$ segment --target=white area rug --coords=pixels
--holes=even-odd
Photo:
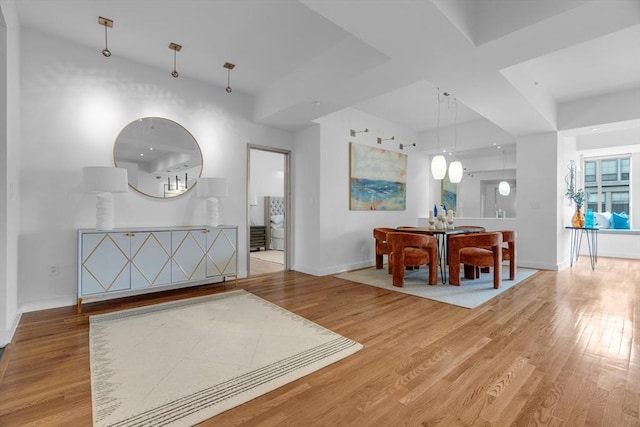
[[[284,251],[272,250],[262,251],[250,252],[250,257],[260,259],[266,261],[284,264]]]
[[[383,269],[377,270],[373,267],[340,274],[335,277],[399,292],[467,308],[474,308],[480,305],[533,275],[538,270],[518,268],[515,280],[509,281],[508,266],[503,267],[503,279],[499,289],[493,289],[493,273],[482,273],[480,278],[473,280],[461,278],[461,286],[456,286],[440,283],[434,286],[428,285],[428,268],[423,267],[418,270],[406,270],[404,287],[396,287],[392,285],[392,277],[387,271],[386,264]]]
[[[337,361],[362,349],[361,345],[242,290],[195,298],[90,317],[90,350],[94,426],[191,426]]]

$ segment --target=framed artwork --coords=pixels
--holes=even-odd
[[[446,206],[448,211],[449,210],[457,211],[457,184],[453,183],[449,180],[448,174],[447,173],[441,182],[441,198],[442,204]]]
[[[406,210],[406,191],[407,155],[351,142],[350,147],[350,210]]]

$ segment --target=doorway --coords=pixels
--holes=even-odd
[[[247,210],[248,208],[247,241],[247,267],[248,277],[281,271],[289,270],[290,225],[291,221],[289,195],[289,172],[290,152],[269,147],[249,145],[248,149]]]

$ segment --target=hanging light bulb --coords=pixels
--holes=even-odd
[[[177,52],[181,51],[182,46],[172,42],[169,46],[169,49],[172,49],[174,52],[174,68],[171,74],[172,77],[177,78],[179,77],[179,73],[177,72],[176,65],[176,58]]]
[[[228,83],[226,88],[225,89],[226,93],[228,93],[228,94],[232,93],[232,89],[230,86],[230,72],[235,66],[234,64],[227,62],[222,66],[228,70]]]
[[[503,147],[503,163],[502,176],[502,180],[499,184],[498,189],[499,194],[503,196],[508,196],[510,193],[510,184],[506,181],[504,179],[505,166],[506,162],[506,158],[505,153]]]
[[[438,154],[432,158],[431,166],[431,170],[433,178],[437,180],[441,180],[445,177],[447,168],[446,164],[446,160],[442,154]],[[437,98],[438,104],[437,121],[436,132],[438,147],[438,151],[440,151],[440,139],[439,135],[440,113],[440,106],[441,102],[439,88],[438,89]],[[444,96],[449,96],[445,91]]]
[[[504,196],[508,196],[510,193],[510,184],[506,181],[501,181],[499,184],[498,190],[500,195]]]
[[[449,166],[448,174],[450,182],[453,183],[460,183],[463,175],[463,167],[460,161],[456,160],[452,162],[451,162]]]
[[[108,48],[107,37],[107,28],[112,28],[113,26],[113,20],[106,18],[102,17],[98,17],[98,22],[99,24],[104,26],[105,34],[105,47],[102,51],[103,56],[107,57],[111,57],[111,53]]]
[[[443,155],[439,154],[432,158],[431,167],[431,171],[434,179],[441,180],[445,177],[447,169],[446,160]]]

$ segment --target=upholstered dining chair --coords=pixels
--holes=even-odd
[[[502,232],[486,232],[484,233],[462,234],[449,236],[449,246],[448,250],[449,258],[449,283],[452,285],[460,285],[460,264],[465,264],[465,278],[475,278],[476,267],[493,267],[493,288],[498,289],[501,283],[502,267]]]
[[[392,232],[387,234],[388,239],[391,249],[390,257],[392,266],[392,282],[394,286],[400,287],[404,287],[404,279],[405,267],[412,267],[424,265],[429,265],[429,272],[428,285],[436,285],[438,280],[437,273],[438,264],[436,238],[429,235],[404,232]]]
[[[516,274],[516,239],[517,235],[516,231],[508,230],[503,230],[499,232],[502,234],[503,245],[502,248],[502,257],[503,261],[508,260],[509,262],[509,280],[515,280]]]
[[[391,248],[388,242],[387,234],[391,232],[395,232],[395,229],[391,228],[378,227],[373,229],[373,236],[375,240],[375,255],[376,269],[383,269],[383,259],[384,255],[387,255],[388,267],[388,273],[391,274],[392,272],[390,256]]]
[[[502,249],[502,261],[509,261],[509,280],[515,280],[517,266],[516,255],[516,231],[508,230],[497,231],[502,233],[503,244]],[[473,273],[473,277],[465,277],[474,279],[479,276],[479,272],[477,268]],[[484,267],[481,271],[489,273],[489,267]]]

